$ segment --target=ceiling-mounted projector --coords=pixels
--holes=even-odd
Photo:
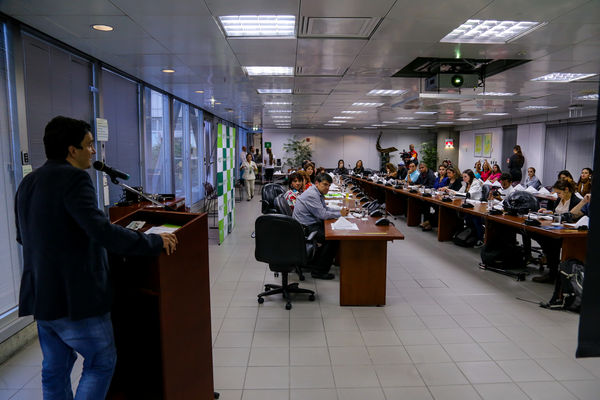
[[[477,87],[479,80],[478,74],[443,73],[442,73],[431,76],[425,79],[425,91],[434,91],[440,89],[472,88]]]

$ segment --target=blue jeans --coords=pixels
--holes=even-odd
[[[43,353],[42,376],[43,400],[73,400],[70,376],[76,357],[76,352],[83,356],[84,360],[82,374],[74,400],[104,400],[110,384],[116,363],[116,350],[110,312],[101,316],[74,321],[68,318],[63,318],[49,321],[39,320],[37,322],[40,345]]]

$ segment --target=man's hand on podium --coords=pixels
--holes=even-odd
[[[163,241],[163,247],[168,255],[172,254],[176,249],[177,242],[178,244],[177,238],[174,234],[170,233],[161,233],[160,235]]]

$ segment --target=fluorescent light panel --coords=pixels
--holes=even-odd
[[[459,118],[455,120],[457,121],[476,121],[480,120],[480,118],[476,118],[462,117],[464,118]]]
[[[383,124],[399,124],[399,122],[397,121],[382,121]]]
[[[598,101],[599,99],[599,94],[597,93],[593,94],[590,94],[578,96],[574,99],[581,101]]]
[[[266,102],[262,104],[266,105],[290,105],[293,103],[289,102]]]
[[[448,121],[440,121],[436,122],[436,124],[441,125],[449,125],[454,124],[454,122]]]
[[[407,90],[393,90],[375,89],[377,90],[372,90],[367,93],[368,96],[398,96],[403,94],[407,92]]]
[[[376,127],[385,127],[389,125],[384,124],[374,124],[371,126]]]
[[[416,111],[415,114],[424,115],[433,115],[437,114],[437,112],[431,111]]]
[[[411,120],[415,119],[415,117],[405,116],[402,116],[400,117],[395,118],[398,120]]]
[[[598,74],[574,73],[551,73],[535,78],[531,81],[544,82],[565,83],[583,79],[597,75]]]
[[[295,15],[230,15],[228,16],[219,16],[219,20],[225,31],[225,35],[229,37],[295,37],[295,25],[296,19]]]
[[[277,109],[271,109],[267,111],[271,113],[291,113],[292,111],[293,110]]]
[[[328,123],[334,123],[341,124],[346,123],[349,121],[341,120],[329,120]]]
[[[367,113],[367,111],[361,110],[344,110],[346,111],[341,111],[341,113],[346,114],[358,114]]]
[[[352,106],[369,107],[379,107],[383,105],[384,103],[365,102],[356,102],[352,104]]]
[[[489,112],[491,113],[486,113],[482,115],[491,116],[502,116],[509,115],[509,113],[503,112]]]
[[[242,66],[243,70],[246,72],[248,76],[294,76],[294,68],[285,66]]]
[[[481,96],[512,96],[516,95],[516,93],[502,92],[483,92],[478,94]]]
[[[469,19],[464,23],[441,39],[439,42],[458,43],[500,44],[509,42],[523,36],[544,25],[544,22],[528,21],[511,21],[483,20]]]
[[[263,88],[261,89],[257,89],[257,92],[260,94],[290,94],[292,93],[292,89],[275,89],[267,88]]]
[[[551,106],[533,105],[522,107],[517,109],[520,110],[541,110],[554,109],[558,107],[556,106]]]
[[[344,120],[354,119],[354,117],[344,116],[334,116],[333,119],[337,119]]]

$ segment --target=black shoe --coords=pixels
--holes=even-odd
[[[247,201],[251,201],[251,199],[249,198],[247,198]]]
[[[335,278],[335,275],[331,273],[325,273],[315,272],[311,272],[311,277],[315,279],[331,280]]]
[[[554,283],[555,279],[548,274],[543,274],[545,275],[537,276],[533,277],[532,280],[533,282],[542,283],[550,283],[550,284]]]

